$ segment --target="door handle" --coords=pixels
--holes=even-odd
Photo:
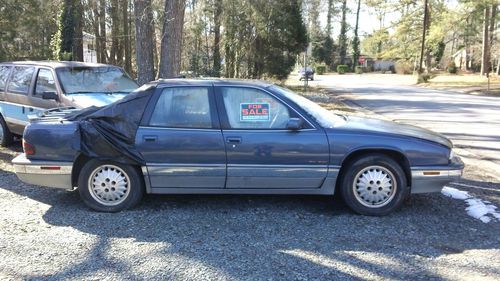
[[[242,142],[242,138],[240,137],[227,137],[226,140],[227,143],[232,144],[238,144]]]
[[[143,136],[143,140],[146,142],[156,142],[158,138],[157,136],[147,135],[145,136]]]

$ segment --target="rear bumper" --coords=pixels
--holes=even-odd
[[[69,162],[31,160],[26,158],[25,154],[21,154],[12,160],[15,172],[19,179],[24,182],[30,184],[66,189],[72,189],[71,175],[72,171],[73,163]]]
[[[463,162],[458,157],[454,157],[450,164],[447,166],[434,166],[416,167],[412,167],[411,171],[412,181],[411,192],[412,194],[423,193],[440,192],[443,186],[450,182],[459,180],[461,178],[464,166]]]

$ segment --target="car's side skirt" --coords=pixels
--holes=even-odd
[[[146,167],[141,168],[145,178],[146,188],[146,192],[152,194],[241,194],[272,195],[284,195],[288,194],[293,195],[333,195],[335,191],[336,180],[339,172],[339,167],[335,166],[329,166],[327,176],[324,180],[320,188],[287,188],[224,188],[220,189],[208,188],[191,188],[187,187],[177,188],[155,188],[150,185],[148,173]]]

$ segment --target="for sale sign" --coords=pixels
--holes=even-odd
[[[269,103],[241,103],[240,106],[240,121],[270,121],[270,107]]]

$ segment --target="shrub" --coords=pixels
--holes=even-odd
[[[356,66],[355,69],[355,73],[358,74],[362,74],[364,71],[363,67],[359,66]]]
[[[422,83],[426,83],[432,78],[430,74],[424,73],[420,74],[419,74],[417,82],[418,84]]]
[[[457,69],[456,65],[454,61],[450,61],[447,66],[447,69],[448,73],[452,74],[456,74],[457,73]]]
[[[412,66],[410,62],[406,61],[398,61],[395,65],[395,70],[397,74],[412,74]]]
[[[349,68],[347,65],[337,65],[337,70],[338,74],[344,74],[344,73],[348,72]]]
[[[321,75],[325,73],[326,71],[326,65],[320,65],[316,66],[316,73],[319,75]]]

